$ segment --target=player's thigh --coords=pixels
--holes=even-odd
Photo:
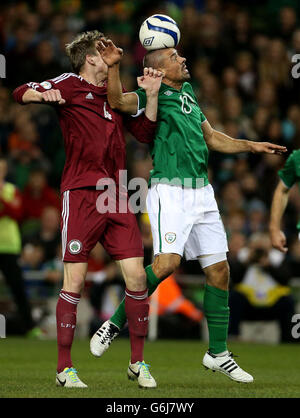
[[[186,192],[180,187],[163,184],[157,184],[148,191],[147,200],[147,208],[152,231],[154,255],[165,254],[174,254],[183,255],[184,247],[193,224],[193,220],[186,208],[185,201],[183,193]]]
[[[195,260],[203,256],[219,254],[228,252],[228,246],[226,233],[220,215],[218,211],[204,213],[204,218],[203,222],[194,225],[191,231],[185,246],[185,256],[187,260]]]
[[[110,256],[117,261],[132,258],[140,258],[144,256],[144,253],[142,239],[135,215],[129,211],[126,213],[112,213],[108,215],[108,221],[104,232],[99,241]]]
[[[64,273],[63,290],[69,292],[80,293],[83,288],[85,279],[87,272],[87,268],[88,264],[86,262],[80,263],[64,262]]]
[[[121,260],[117,261],[120,266],[127,288],[132,291],[142,291],[147,287],[146,282],[146,276],[143,264],[143,257],[134,257],[132,258],[128,258]]]
[[[99,191],[88,189],[77,189],[64,192],[62,198],[61,237],[62,235],[62,257],[64,262],[71,263],[84,263],[88,261],[89,254],[99,240],[105,229],[107,221],[107,215],[98,213],[96,204]]]

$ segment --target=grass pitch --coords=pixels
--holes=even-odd
[[[88,389],[68,389],[55,387],[56,351],[56,341],[38,341],[29,339],[9,337],[0,341],[0,398],[93,398],[249,398],[265,398],[300,397],[300,381],[299,364],[295,364],[299,358],[299,344],[271,346],[267,345],[230,343],[230,349],[240,356],[237,360],[242,367],[253,375],[256,380],[251,384],[239,384],[219,373],[214,373],[203,368],[201,362],[207,347],[205,343],[194,341],[182,341],[168,340],[153,342],[147,342],[145,350],[145,360],[151,364],[151,370],[158,384],[158,388],[153,390],[145,390],[138,388],[137,383],[128,380],[126,374],[129,357],[129,340],[118,338],[102,358],[96,358],[91,355],[89,349],[89,340],[75,340],[72,352],[73,361],[81,379],[88,385]]]

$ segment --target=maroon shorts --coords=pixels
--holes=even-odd
[[[63,261],[68,262],[87,262],[90,251],[93,249],[97,242],[100,242],[110,256],[116,260],[121,260],[127,258],[144,256],[143,246],[140,232],[137,223],[135,215],[129,211],[126,213],[99,213],[96,206],[97,199],[102,192],[94,189],[76,189],[63,192],[62,198],[62,214],[61,225]]]

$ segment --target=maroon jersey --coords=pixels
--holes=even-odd
[[[60,90],[62,98],[67,102],[63,105],[55,105],[58,114],[64,140],[66,159],[61,184],[61,192],[68,190],[91,186],[95,186],[100,178],[111,178],[118,184],[119,170],[125,170],[126,153],[125,149],[126,145],[123,128],[124,124],[130,132],[141,142],[151,142],[154,138],[156,123],[151,121],[143,114],[136,118],[125,116],[118,112],[111,109],[108,103],[106,87],[98,87],[86,81],[80,76],[73,73],[65,73],[53,79],[40,83],[30,82],[17,88],[13,93],[15,100],[23,105],[22,98],[25,91],[29,88],[42,92],[52,88]]]

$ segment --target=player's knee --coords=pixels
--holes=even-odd
[[[63,286],[64,290],[71,292],[79,293],[82,291],[84,284],[85,279],[85,275],[81,272],[74,269],[71,270],[65,269],[64,280],[64,284]]]
[[[84,279],[82,276],[74,274],[69,280],[64,280],[64,290],[72,292],[79,293],[82,291],[84,284]]]
[[[155,273],[158,278],[162,279],[166,278],[172,274],[180,264],[181,257],[179,255],[173,254],[164,254],[157,256],[155,260],[153,265],[153,269]]]
[[[227,261],[225,261],[220,263],[216,263],[210,270],[208,274],[207,275],[207,281],[209,285],[219,288],[227,288],[229,283],[230,272],[229,265]]]
[[[140,291],[144,290],[147,286],[146,281],[146,274],[144,270],[145,269],[138,269],[129,275],[128,274],[126,281],[126,285],[129,290],[136,291]]]

